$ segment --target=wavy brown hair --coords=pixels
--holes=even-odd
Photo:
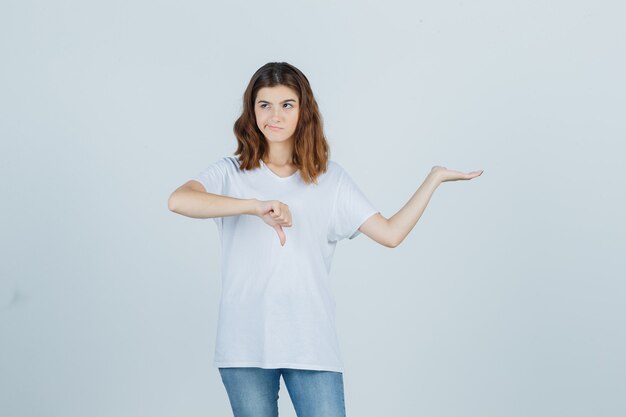
[[[327,165],[330,155],[330,149],[323,131],[323,121],[316,101],[308,80],[304,74],[297,68],[285,62],[271,62],[264,65],[254,73],[243,95],[243,107],[241,116],[235,122],[233,130],[238,142],[235,154],[239,156],[241,169],[254,169],[260,167],[260,159],[265,156],[268,149],[267,141],[257,125],[254,108],[254,104],[258,91],[264,87],[272,87],[282,85],[290,88],[296,92],[299,102],[299,114],[297,126],[294,135],[294,151],[292,157],[292,163],[297,166],[304,181],[308,184],[313,182],[317,184],[317,177],[327,169]]]

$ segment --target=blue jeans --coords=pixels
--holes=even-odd
[[[284,368],[274,369],[269,369],[254,367],[235,367],[231,368],[218,368],[229,398],[234,417],[278,417],[278,404],[280,376],[282,375],[294,408],[298,417],[345,417],[345,408],[343,382],[343,376],[341,372]]]

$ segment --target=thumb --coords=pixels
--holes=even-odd
[[[282,228],[279,224],[274,225],[274,227],[277,232],[278,233],[281,245],[282,246],[284,246],[286,241],[286,237]]]

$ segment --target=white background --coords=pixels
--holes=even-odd
[[[183,217],[166,209],[170,193],[208,164],[236,150],[232,130],[247,83],[256,69],[270,61],[287,61],[306,73],[320,106],[333,159],[342,164],[384,216],[391,217],[406,203],[435,164],[467,172],[484,168],[481,178],[441,184],[416,227],[397,249],[384,248],[364,235],[340,243],[332,265],[339,335],[346,366],[344,378],[347,416],[524,417],[626,416],[624,381],[626,376],[625,191],[623,173],[626,132],[626,8],[618,1],[335,2],[43,1],[5,0],[0,7],[0,246],[0,414],[4,417],[231,416],[232,412],[218,370],[211,367],[220,290],[219,241],[214,222]],[[281,416],[295,416],[282,380],[279,404]]]

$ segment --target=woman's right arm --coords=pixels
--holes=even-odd
[[[202,219],[209,218],[231,216],[245,214],[257,214],[258,199],[239,199],[216,194],[208,193],[202,184],[194,180],[190,180],[181,186],[172,193],[168,200],[168,209],[173,212],[189,217]]]

